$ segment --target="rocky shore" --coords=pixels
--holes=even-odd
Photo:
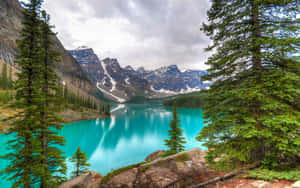
[[[68,123],[78,121],[94,119],[100,119],[109,118],[108,116],[101,114],[96,110],[90,109],[78,110],[66,109],[59,113],[59,114],[65,121],[65,123]],[[2,120],[11,116],[17,112],[13,109],[9,108],[6,106],[1,106],[0,104],[0,132],[5,132],[8,130],[10,126],[8,125],[11,124],[7,121],[1,121]]]
[[[149,155],[144,162],[119,169],[112,172],[103,177],[98,172],[90,172],[66,182],[59,187],[62,188],[137,188],[182,188],[187,187],[196,188],[199,183],[215,178],[215,177],[224,175],[224,173],[210,170],[205,162],[205,152],[198,148],[188,150],[177,154],[166,157],[161,157],[164,151],[160,150]],[[217,188],[221,187],[228,188],[300,188],[300,182],[281,181],[269,182],[258,180],[245,179],[237,177],[234,177],[229,179],[202,186],[206,188]]]

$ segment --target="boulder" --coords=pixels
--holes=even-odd
[[[271,184],[268,182],[260,180],[256,181],[252,183],[251,184],[252,187],[255,188],[271,188]]]
[[[172,171],[170,168],[162,167],[153,167],[138,176],[137,182],[136,184],[140,187],[146,187],[151,188],[164,187],[169,184],[173,182],[176,182],[180,177],[177,173]]]
[[[152,153],[148,156],[146,157],[145,161],[152,161],[157,159],[161,157],[161,155],[162,155],[166,152],[163,150],[159,150],[157,151],[156,151]]]
[[[206,171],[205,157],[205,153],[200,148],[196,148],[187,151],[181,152],[177,154],[166,157],[158,157],[160,152],[156,152],[156,159],[152,161],[131,169],[129,169],[114,176],[101,186],[102,187],[116,188],[121,187],[140,187],[155,188],[164,187],[173,183],[184,181],[189,177],[192,177],[196,175],[203,175]]]
[[[300,181],[295,182],[293,185],[292,183],[292,188],[300,188]]]
[[[93,171],[91,171],[89,172],[84,174],[80,176],[74,178],[60,185],[59,188],[98,188],[100,187],[100,183],[102,176],[102,175],[97,172]]]
[[[126,171],[115,176],[106,183],[104,184],[106,185],[101,185],[101,187],[119,188],[125,188],[123,187],[129,188],[133,188],[135,183],[136,177],[138,173],[138,169],[137,168],[133,168]]]

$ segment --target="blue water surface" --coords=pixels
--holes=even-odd
[[[164,139],[168,138],[169,123],[172,118],[172,109],[163,107],[162,105],[140,105],[128,104],[126,105],[120,105],[113,109],[113,116],[109,119],[103,119],[75,122],[65,125],[59,133],[67,140],[66,145],[62,147],[67,159],[71,157],[79,146],[86,152],[91,165],[90,169],[100,172],[103,176],[112,170],[132,164],[144,161],[146,156],[157,150],[166,149],[164,143]],[[195,138],[204,125],[202,115],[202,110],[198,109],[178,109],[182,127],[187,141],[186,149],[198,147],[204,149],[201,145]],[[7,153],[6,142],[12,136],[0,134],[0,155]],[[11,188],[11,183],[0,179],[0,188]],[[0,169],[3,169],[9,162],[0,159]],[[72,165],[68,163],[68,175],[72,170]]]

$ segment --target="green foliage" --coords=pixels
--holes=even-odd
[[[206,64],[210,66],[208,75],[203,76],[203,81],[215,81],[207,92],[206,103],[204,107],[204,118],[209,120],[196,139],[202,142],[211,150],[208,154],[210,159],[221,158],[229,162],[248,163],[255,161],[262,161],[263,166],[272,169],[278,169],[283,166],[286,168],[295,166],[300,150],[300,81],[300,70],[299,63],[289,56],[300,50],[299,19],[295,16],[300,13],[296,8],[296,1],[223,0],[225,1],[212,0],[212,8],[208,12],[209,23],[203,25],[202,30],[213,40],[213,44],[206,49],[215,52],[209,59]]]
[[[62,128],[61,122],[63,121],[61,117],[57,116],[57,114],[60,110],[60,105],[63,99],[60,95],[61,91],[60,85],[58,81],[58,77],[55,71],[55,63],[59,62],[59,58],[60,54],[52,49],[53,43],[50,38],[55,35],[51,30],[52,27],[48,24],[50,19],[46,12],[44,10],[42,13],[42,18],[40,27],[41,31],[41,44],[42,68],[40,71],[41,77],[40,81],[41,93],[42,96],[39,110],[40,112],[40,128],[38,137],[41,144],[41,158],[40,169],[38,176],[41,180],[41,186],[44,187],[53,186],[55,182],[59,183],[64,181],[64,177],[66,170],[65,158],[62,151],[57,147],[64,145],[65,141],[63,137],[58,135],[57,131]]]
[[[172,153],[176,153],[184,150],[184,144],[186,143],[185,139],[182,135],[183,133],[183,131],[180,127],[180,122],[177,110],[176,102],[173,108],[173,118],[170,122],[170,128],[172,128],[168,131],[169,133],[169,139],[165,139],[165,145],[168,146],[169,150],[169,151],[166,152]]]
[[[300,168],[292,170],[277,171],[273,170],[258,168],[260,169],[256,169],[245,172],[246,173],[242,176],[245,178],[251,178],[264,180],[268,181],[281,180],[298,181],[300,178]]]
[[[3,89],[7,89],[8,88],[8,84],[7,71],[7,65],[8,64],[4,63],[2,69],[1,82],[1,86],[2,84]]]
[[[9,150],[14,151],[3,157],[11,161],[5,171],[8,177],[8,180],[13,182],[13,187],[22,187],[29,188],[35,183],[33,179],[36,179],[40,169],[39,165],[36,161],[40,161],[40,143],[37,136],[40,125],[39,121],[40,117],[39,109],[40,103],[42,97],[40,93],[40,75],[41,59],[40,36],[40,22],[39,18],[41,2],[37,0],[32,0],[28,3],[24,4],[25,8],[23,11],[23,28],[20,34],[20,39],[22,40],[17,41],[18,49],[18,54],[16,57],[16,64],[23,70],[18,75],[19,79],[15,82],[16,94],[16,99],[13,105],[21,110],[12,117],[12,126],[8,132],[15,134],[15,138],[8,142]]]
[[[5,89],[3,90],[11,89],[13,88],[12,73],[12,68],[10,65],[9,74],[9,78],[7,75],[7,65],[5,62],[2,66],[2,72],[0,76],[0,89]]]
[[[110,106],[108,103],[105,107],[104,111],[105,115],[110,116],[111,114],[110,110]]]
[[[167,157],[173,155],[177,153],[177,151],[173,151],[169,150],[167,151],[162,154],[161,153],[161,157]]]
[[[14,93],[10,91],[0,91],[0,104],[6,104],[13,100],[14,98]]]
[[[42,187],[57,187],[61,182],[65,180],[64,176],[66,168],[65,159],[58,147],[64,144],[64,138],[57,135],[57,131],[61,128],[62,119],[55,114],[59,111],[60,97],[58,78],[55,72],[54,63],[58,62],[58,54],[53,49],[52,43],[50,39],[53,34],[49,25],[49,16],[44,12],[40,12],[41,0],[32,0],[24,4],[23,17],[23,28],[20,34],[20,40],[17,41],[18,47],[18,53],[16,57],[16,63],[21,70],[15,83],[16,94],[15,99],[11,105],[17,108],[17,113],[8,119],[12,121],[12,126],[9,130],[9,134],[14,134],[15,138],[8,142],[9,150],[12,152],[3,157],[11,161],[5,171],[9,180],[13,182],[13,187],[23,187],[27,188],[39,185]],[[9,80],[12,80],[12,69],[9,69]],[[6,78],[8,74],[2,74]]]
[[[72,109],[76,110],[80,108],[85,107],[91,109],[98,110],[102,113],[100,114],[105,114],[105,110],[106,106],[104,105],[99,105],[95,100],[90,97],[84,97],[79,94],[79,92],[76,94],[73,92],[69,90],[67,85],[64,85],[62,91],[63,89],[63,93],[62,93],[65,103],[69,105]]]
[[[205,104],[205,98],[206,96],[205,91],[200,91],[202,92],[197,92],[192,94],[188,94],[179,96],[172,99],[165,100],[163,104],[166,106],[173,106],[176,101],[177,106],[181,108],[203,108],[203,107]]]
[[[142,162],[140,163],[139,163],[127,166],[126,167],[120,168],[109,173],[101,179],[100,185],[105,183],[109,181],[110,179],[119,174],[128,170],[139,167],[147,162]]]
[[[183,162],[188,160],[189,159],[189,155],[186,153],[182,153],[184,154],[181,154],[175,157],[177,158],[174,158],[178,161]]]
[[[88,159],[85,152],[82,152],[80,147],[78,147],[76,151],[72,157],[71,159],[70,157],[70,162],[74,163],[75,165],[75,169],[72,173],[74,178],[88,172],[88,168],[90,165],[87,161]]]

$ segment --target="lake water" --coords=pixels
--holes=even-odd
[[[112,170],[132,164],[144,161],[145,157],[156,150],[165,149],[164,143],[164,139],[168,138],[169,123],[172,118],[172,109],[163,107],[162,105],[146,105],[120,105],[113,109],[113,117],[109,119],[81,121],[65,125],[60,134],[64,136],[67,141],[65,146],[62,149],[67,157],[71,157],[79,146],[86,152],[91,165],[90,169],[100,172],[103,176]],[[201,144],[195,138],[204,125],[202,117],[202,110],[198,109],[179,109],[179,114],[182,126],[187,142],[186,149],[198,147],[202,148]],[[7,152],[5,145],[10,136],[0,134],[0,155]],[[0,179],[0,188],[6,188],[11,187],[9,182]],[[3,169],[8,162],[0,159],[0,169]],[[72,170],[72,166],[68,165],[68,173]]]

